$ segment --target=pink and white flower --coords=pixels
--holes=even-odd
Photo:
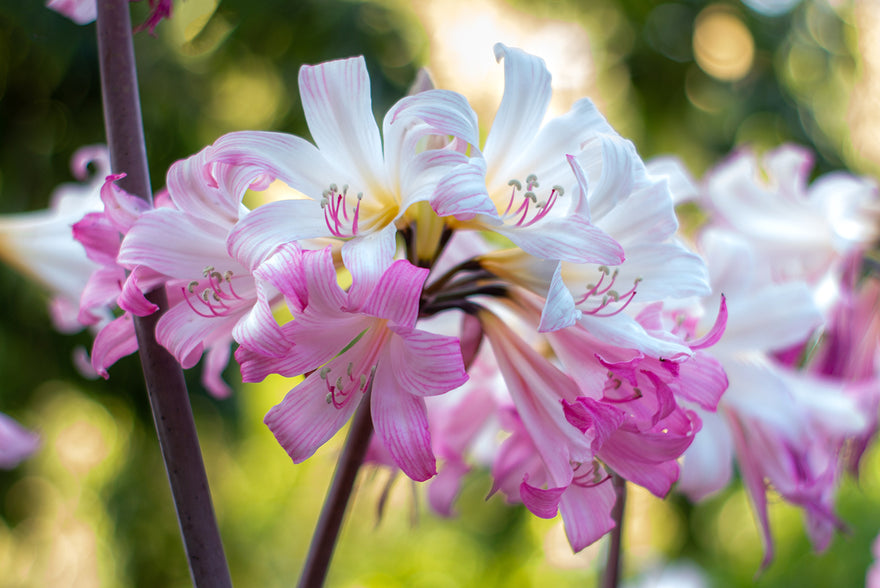
[[[230,239],[230,252],[254,267],[282,243],[326,237],[343,241],[342,253],[347,266],[355,255],[363,259],[355,263],[384,264],[394,257],[398,224],[405,224],[404,215],[413,204],[432,199],[447,177],[469,166],[469,158],[462,152],[478,140],[475,115],[461,95],[441,90],[429,90],[402,99],[385,115],[382,137],[372,115],[369,78],[363,58],[353,58],[300,68],[299,83],[306,120],[316,145],[298,137],[276,133],[247,132],[228,134],[214,144],[218,160],[237,165],[244,163],[263,166],[267,174],[303,194],[305,198],[277,201],[258,207],[237,226]]]
[[[330,248],[305,252],[293,243],[283,246],[254,273],[282,292],[295,319],[280,327],[288,349],[274,357],[261,354],[244,339],[237,353],[245,381],[258,381],[270,373],[292,376],[307,373],[307,377],[267,414],[265,422],[296,464],[306,459],[337,432],[357,408],[366,391],[372,389],[370,404],[374,428],[398,467],[413,480],[424,481],[436,473],[424,397],[442,394],[467,381],[457,338],[432,334],[415,328],[421,290],[428,271],[400,259],[374,272],[375,266],[359,265],[350,266],[353,282],[348,292],[339,287]]]
[[[105,146],[94,145],[81,148],[74,154],[71,164],[74,177],[83,182],[62,184],[52,193],[49,209],[3,216],[0,220],[0,258],[22,273],[44,286],[53,297],[50,306],[50,314],[57,329],[68,334],[81,330],[86,324],[78,320],[79,300],[90,276],[99,266],[88,258],[84,249],[73,239],[72,226],[85,215],[101,209],[100,189],[109,170],[109,157]],[[95,165],[96,171],[90,178],[89,164]]]
[[[40,439],[38,435],[26,429],[10,417],[0,412],[0,469],[10,469],[15,467],[23,460],[30,456],[39,447]]]
[[[704,429],[686,454],[679,488],[695,501],[725,486],[730,481],[733,459],[737,460],[765,539],[765,566],[773,557],[766,495],[769,485],[787,500],[804,508],[810,535],[817,549],[824,549],[839,523],[833,511],[833,498],[840,470],[839,453],[847,439],[863,432],[868,423],[861,409],[839,383],[817,378],[774,362],[772,352],[790,347],[809,337],[823,320],[807,286],[801,282],[775,284],[759,274],[754,252],[738,236],[711,230],[703,235],[703,249],[712,277],[714,290],[725,292],[729,311],[728,330],[711,351],[726,370],[731,385],[719,404],[717,417],[704,417]],[[709,299],[704,305],[710,309],[714,303]]]

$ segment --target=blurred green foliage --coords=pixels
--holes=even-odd
[[[189,579],[136,359],[118,362],[109,381],[84,381],[70,363],[75,347],[89,345],[89,335],[61,336],[53,332],[46,316],[44,294],[10,270],[0,266],[0,378],[0,409],[43,433],[43,448],[35,458],[0,479],[0,586],[187,586]],[[696,20],[708,1],[597,0],[586,6],[577,0],[515,1],[503,6],[539,17],[564,18],[582,25],[590,40],[598,90],[615,97],[606,113],[645,156],[678,153],[698,175],[744,141],[767,147],[793,140],[816,149],[819,173],[847,165],[866,172],[877,168],[851,154],[841,116],[859,64],[852,11],[846,6],[834,10],[823,0],[806,0],[780,16],[761,15],[732,0],[719,2],[747,26],[754,42],[754,61],[747,74],[733,82],[709,76],[695,61],[692,38]],[[371,74],[375,112],[382,113],[405,92],[418,67],[431,57],[433,41],[409,4],[395,1],[251,0],[177,1],[175,18],[158,26],[156,39],[142,32],[136,38],[144,121],[154,189],[162,188],[166,168],[229,131],[252,127],[308,136],[295,81],[299,66],[363,53]],[[436,519],[404,479],[394,480],[383,520],[375,512],[389,472],[377,471],[364,477],[337,550],[329,586],[588,586],[595,582],[602,560],[602,543],[573,557],[556,521],[541,521],[486,494],[491,485],[486,471],[468,478],[455,520]],[[287,586],[295,582],[330,474],[340,439],[303,465],[293,466],[261,422],[264,412],[281,398],[291,384],[280,379],[241,388],[231,399],[216,401],[199,390],[197,373],[187,375],[228,557],[236,586]],[[795,509],[779,504],[772,510],[778,554],[772,566],[755,581],[762,549],[743,493],[737,486],[696,507],[675,496],[665,503],[644,497],[631,501],[626,532],[629,547],[626,572],[632,580],[669,562],[696,564],[718,586],[861,586],[870,559],[869,546],[880,524],[880,455],[869,454],[861,487],[848,481],[841,494],[840,510],[852,531],[836,538],[827,555],[812,555]],[[0,214],[44,208],[55,185],[71,180],[68,161],[77,147],[104,141],[93,25],[79,27],[32,0],[0,3]],[[133,4],[135,23],[143,19],[145,6]],[[226,376],[235,383],[238,370],[231,366]]]

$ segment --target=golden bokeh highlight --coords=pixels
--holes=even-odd
[[[854,151],[852,158],[869,162],[868,167],[875,171],[880,170],[880,96],[880,4],[873,0],[859,0],[856,4],[854,20],[858,31],[858,45],[861,61],[857,80],[853,89],[847,117],[851,141],[846,144]]]
[[[428,66],[438,86],[465,94],[480,118],[481,126],[486,128],[500,101],[504,85],[503,66],[494,61],[493,44],[500,42],[542,57],[553,77],[553,96],[549,108],[551,116],[565,113],[575,99],[595,94],[595,71],[587,32],[579,24],[563,20],[543,18],[517,11],[505,3],[494,0],[420,0],[413,4],[429,37],[430,57]]]
[[[695,59],[702,70],[714,78],[724,81],[736,81],[746,76],[751,70],[755,55],[755,45],[751,32],[737,15],[722,5],[714,4],[706,8],[697,16],[694,27],[693,46]]]

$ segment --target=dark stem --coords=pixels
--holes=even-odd
[[[373,430],[370,406],[372,383],[367,389],[353,420],[329,490],[322,509],[298,586],[302,588],[317,588],[323,586],[341,526],[353,489],[357,474],[364,459]]]
[[[182,370],[172,355],[155,341],[155,326],[161,314],[168,307],[164,287],[148,294],[147,298],[160,307],[160,311],[147,317],[134,317],[135,327],[147,391],[176,511],[193,584],[200,587],[231,587],[231,580],[213,509],[208,483]],[[106,133],[114,173],[124,172],[128,175],[120,183],[124,189],[147,200],[152,200],[140,108],[128,0],[98,0],[97,32]]]
[[[607,561],[602,584],[602,588],[616,588],[619,584],[622,562],[622,542],[623,522],[626,499],[626,480],[613,472],[612,482],[616,495],[616,501],[611,513],[615,526],[610,535],[610,542]]]

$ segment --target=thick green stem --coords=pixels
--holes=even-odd
[[[167,305],[164,287],[146,295],[161,311],[147,317],[135,317],[135,327],[147,391],[176,510],[193,584],[200,587],[231,587],[231,580],[213,509],[209,487],[182,370],[172,355],[155,341],[155,325]],[[138,92],[128,0],[98,0],[97,33],[106,131],[113,172],[128,174],[120,183],[126,191],[151,201],[151,191]]]

